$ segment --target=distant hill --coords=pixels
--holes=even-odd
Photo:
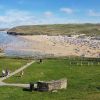
[[[56,24],[52,25],[34,25],[20,26],[15,27],[7,31],[9,32],[6,33],[10,34],[17,35],[64,35],[79,34],[94,35],[100,35],[100,24]]]
[[[7,31],[9,29],[7,28],[1,28],[0,31]]]

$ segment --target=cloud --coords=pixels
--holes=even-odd
[[[100,17],[100,12],[96,12],[93,10],[89,10],[88,14],[89,16]]]
[[[77,19],[68,17],[56,16],[56,15],[54,16],[52,12],[48,11],[44,13],[36,15],[38,14],[36,12],[36,14],[32,12],[26,11],[15,9],[11,9],[3,12],[5,13],[1,15],[0,16],[0,28],[9,27],[13,27],[23,25],[35,25],[50,24],[58,24],[71,23],[75,23],[90,22],[98,22],[100,21],[99,19],[93,20],[88,19],[88,20]],[[93,15],[95,15],[96,16],[93,11],[92,14]]]
[[[32,13],[32,12],[27,11],[23,11],[15,9],[11,10],[6,11],[4,15],[0,15],[0,27],[4,28],[5,27],[13,27],[23,25],[35,25],[50,24],[56,24],[69,23],[74,21],[72,20],[57,16],[54,16],[53,17],[52,15],[54,15],[50,12],[45,12],[45,17],[43,12],[43,15],[38,15],[37,17],[37,15]],[[46,17],[47,15],[48,17]],[[49,16],[52,16],[51,17]]]
[[[35,24],[36,22],[35,18],[36,20],[35,16],[34,16],[30,13],[26,11],[14,10],[9,10],[5,12],[5,14],[0,16],[0,26],[3,27],[9,27],[10,25],[10,27],[18,25],[31,24]]]
[[[60,8],[60,11],[68,14],[71,14],[75,11],[73,9],[69,8]]]
[[[49,11],[48,11],[43,14],[47,17],[49,17],[53,16],[53,13]]]

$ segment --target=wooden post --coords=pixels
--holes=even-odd
[[[40,59],[40,63],[42,63],[42,59]]]
[[[81,60],[81,67],[83,65]]]
[[[70,64],[71,66],[71,61]]]
[[[91,65],[93,65],[93,62],[91,62]]]
[[[88,65],[89,67],[89,63],[88,61]]]

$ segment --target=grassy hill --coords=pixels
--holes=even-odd
[[[22,26],[18,26],[13,28],[7,31],[9,32],[6,33],[10,34],[17,35],[66,35],[75,34],[79,34],[94,35],[100,35],[100,24],[56,24],[52,25],[34,25]]]
[[[7,28],[0,28],[0,31],[7,31],[9,29]]]

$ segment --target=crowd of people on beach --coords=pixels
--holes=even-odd
[[[49,38],[49,40],[56,44],[57,43],[61,43],[62,44],[67,43],[76,45],[81,46],[87,46],[94,49],[100,49],[100,40],[92,40],[92,39],[88,37],[84,38],[77,38],[65,36],[53,36]]]
[[[60,55],[65,53],[64,49],[67,50],[69,49],[67,48],[72,48],[70,49],[71,51],[70,56],[71,54],[80,56],[82,55],[86,55],[86,57],[100,57],[100,39],[98,38],[93,37],[89,36],[80,35],[66,36],[68,35],[61,36],[63,35],[56,36],[40,35],[39,36],[35,36],[31,37],[33,36],[24,36],[23,38],[24,45],[22,44],[18,45],[20,44],[14,44],[16,43],[12,44],[14,43],[8,44],[6,45],[6,49],[7,53],[19,55],[27,55],[25,56],[30,55],[30,57],[32,53],[33,57],[35,55],[39,55],[39,51],[41,56],[41,54],[44,54],[45,56],[46,52],[48,54],[56,54]],[[66,56],[68,55],[66,52]]]

